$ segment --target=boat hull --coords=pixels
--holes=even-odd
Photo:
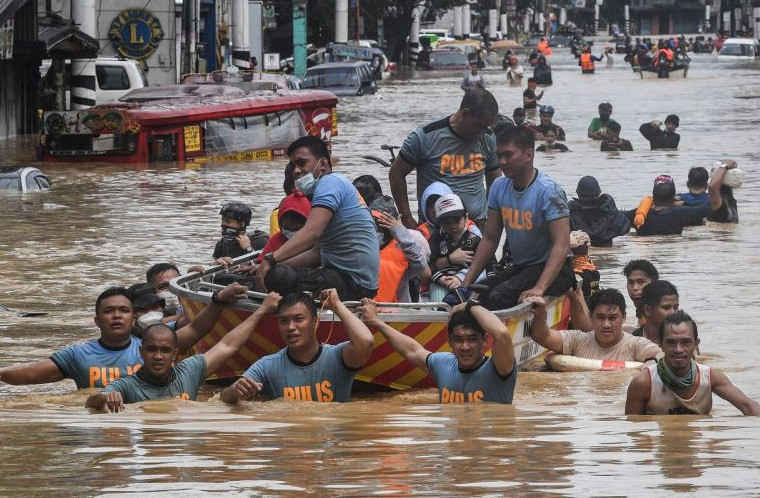
[[[684,78],[688,75],[689,65],[677,68],[669,71],[669,79],[675,79]],[[634,69],[634,72],[636,72],[640,75],[641,79],[649,80],[654,79],[660,79],[657,71],[653,69],[647,69],[643,70],[639,69]]]
[[[396,389],[424,388],[434,386],[432,379],[424,372],[403,359],[390,345],[379,332],[374,332],[375,347],[369,360],[357,374],[356,379],[373,385]],[[447,342],[447,329],[448,313],[440,311],[410,310],[388,308],[379,316],[392,327],[413,338],[427,349],[434,352],[452,351]],[[232,379],[241,375],[253,363],[264,356],[275,353],[285,346],[279,334],[275,316],[268,316],[260,322],[251,338],[237,354],[215,372],[211,379]],[[531,339],[529,332],[532,316],[528,304],[496,313],[507,325],[515,347],[515,357],[518,368],[543,355],[546,350]],[[194,346],[194,354],[208,351],[229,331],[248,317],[256,308],[249,303],[236,307],[225,308],[212,331]],[[322,312],[316,335],[323,343],[336,344],[349,340],[342,324],[331,312]],[[193,292],[183,289],[178,293],[187,317],[192,319],[203,309],[210,299],[210,294]],[[566,329],[569,321],[569,304],[565,298],[550,301],[547,320],[553,328]],[[489,339],[487,354],[490,354],[491,343]]]

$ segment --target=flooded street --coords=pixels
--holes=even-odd
[[[751,496],[760,490],[760,418],[744,417],[732,406],[715,396],[712,417],[623,417],[629,373],[574,373],[520,372],[513,405],[439,406],[435,391],[359,395],[353,403],[332,406],[280,402],[248,403],[232,409],[213,397],[217,387],[205,385],[198,402],[159,402],[128,406],[126,413],[91,415],[83,408],[88,392],[75,392],[73,381],[37,386],[0,386],[0,496],[216,495],[408,496],[601,495],[666,495],[681,492]],[[681,236],[639,238],[633,235],[617,238],[614,247],[591,250],[604,287],[626,288],[621,270],[630,259],[647,258],[679,289],[681,306],[697,320],[705,363],[722,370],[750,397],[760,401],[760,346],[756,337],[756,304],[760,296],[760,184],[758,180],[760,99],[734,98],[760,92],[760,65],[715,63],[715,56],[696,55],[687,79],[641,81],[618,57],[612,69],[601,63],[596,75],[582,77],[574,59],[562,49],[552,59],[554,86],[546,88],[542,102],[556,107],[554,121],[565,129],[571,154],[537,155],[536,166],[557,180],[571,196],[580,177],[593,174],[621,208],[635,208],[660,173],[674,176],[679,193],[684,191],[690,166],[708,167],[717,159],[734,158],[746,174],[744,186],[737,190],[740,224],[691,227]],[[219,209],[225,201],[244,200],[254,209],[254,225],[268,230],[269,213],[281,199],[284,160],[270,163],[208,164],[180,169],[170,163],[145,169],[104,164],[46,164],[41,167],[53,179],[54,191],[36,195],[0,194],[0,305],[48,314],[27,319],[0,312],[0,366],[43,359],[64,346],[97,337],[93,321],[95,297],[107,286],[141,282],[149,265],[169,261],[184,270],[191,264],[208,264],[219,232]],[[335,172],[350,177],[374,173],[389,192],[386,169],[360,157],[369,154],[385,157],[380,144],[400,144],[413,128],[455,111],[461,98],[460,74],[415,74],[383,80],[380,95],[339,101],[339,135],[333,142]],[[623,137],[633,142],[633,153],[601,153],[585,132],[601,101],[611,101]],[[681,141],[679,151],[651,151],[637,130],[641,123],[679,114]],[[490,69],[483,74],[504,115],[521,105],[523,88],[508,88],[501,69]],[[33,162],[34,137],[0,142],[0,166]]]

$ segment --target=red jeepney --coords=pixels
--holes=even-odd
[[[267,160],[284,154],[288,145],[295,139],[308,134],[320,137],[329,143],[332,136],[337,135],[337,98],[329,92],[314,90],[288,90],[282,89],[249,91],[229,85],[178,85],[138,89],[125,96],[124,101],[100,105],[81,111],[50,111],[43,114],[42,147],[45,161],[78,161],[87,160],[120,163],[147,163],[156,161],[239,160]]]

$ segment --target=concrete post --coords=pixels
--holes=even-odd
[[[460,5],[453,8],[453,36],[457,39],[461,39],[463,35],[463,9]]]
[[[96,90],[95,61],[91,59],[73,59],[72,64],[71,89],[71,108],[76,110],[90,107],[96,105]],[[71,17],[82,32],[97,39],[96,9],[94,0],[72,0],[71,9]]]
[[[307,25],[306,0],[295,0],[293,3],[292,17],[293,21],[294,71],[294,75],[299,78],[303,78],[306,71],[306,64],[307,52],[306,48],[307,42]]]
[[[626,35],[630,35],[630,7],[628,4],[624,5],[624,14],[625,22],[624,31]]]
[[[755,7],[754,6],[753,11],[754,33],[755,39],[756,39],[760,38],[760,7]]]
[[[234,0],[232,4],[232,64],[243,70],[248,70],[250,65],[249,18],[249,7],[248,0]]]
[[[418,55],[420,51],[419,44],[420,16],[423,10],[419,6],[414,9],[412,26],[410,30],[408,52],[409,50],[409,61],[411,66],[415,66],[417,61]]]
[[[502,36],[502,38],[506,38],[508,32],[507,15],[506,13],[502,13],[501,15],[500,13],[500,24],[499,28],[501,32]]]
[[[334,42],[346,44],[348,40],[348,0],[335,0],[335,31]]]
[[[471,32],[471,9],[469,4],[462,5],[462,27],[463,35],[468,39]]]
[[[489,37],[491,40],[496,39],[497,35],[498,15],[498,11],[495,9],[488,9],[488,15],[489,25],[488,23],[489,31]]]
[[[594,7],[594,36],[598,36],[599,26],[600,5],[597,2]]]
[[[567,11],[565,7],[562,7],[560,11],[559,21],[559,25],[565,25],[567,21]]]

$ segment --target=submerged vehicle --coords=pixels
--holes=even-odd
[[[243,160],[267,160],[284,154],[287,147],[292,141],[308,133],[328,141],[337,133],[337,98],[329,92],[314,90],[293,91],[280,89],[247,91],[243,88],[222,84],[189,84],[138,89],[121,98],[119,102],[100,105],[81,111],[48,111],[43,116],[41,149],[45,161],[80,161],[84,159],[118,163],[147,163],[156,161]]]
[[[753,60],[760,57],[760,43],[757,39],[743,38],[727,38],[724,42],[718,54],[718,61],[745,60]]]
[[[469,69],[470,61],[467,55],[464,51],[457,49],[453,49],[439,50],[435,49],[430,51],[424,50],[419,53],[416,65],[417,69],[427,70],[448,71],[461,71]]]
[[[36,167],[2,167],[0,170],[0,191],[12,191],[25,193],[39,191],[48,191],[52,189],[52,183],[49,177]]]
[[[307,89],[319,89],[326,90],[337,96],[359,96],[377,93],[377,83],[369,63],[365,62],[340,62],[321,64],[308,68],[302,82],[302,88]]]
[[[377,303],[380,317],[392,327],[413,338],[430,351],[449,351],[447,328],[450,307],[444,303],[424,303]],[[374,350],[370,358],[355,377],[357,381],[386,388],[402,389],[434,387],[432,379],[424,372],[405,360],[383,340],[378,331]],[[254,362],[264,356],[275,353],[285,346],[278,330],[277,317],[273,315],[263,319],[244,347],[230,360],[216,371],[212,379],[232,379],[239,376]],[[214,274],[225,272],[225,268],[218,266],[208,270],[205,274],[193,273],[179,277],[171,281],[169,290],[178,296],[188,318],[192,320],[210,301],[212,292],[224,287],[213,283]],[[530,303],[523,303],[515,307],[495,312],[508,326],[515,349],[515,359],[518,369],[547,352],[530,337],[531,309]],[[195,353],[206,352],[228,332],[256,310],[266,294],[248,291],[249,299],[224,308],[221,316],[211,332],[194,346]],[[348,340],[340,320],[331,311],[322,311],[319,315],[320,320],[316,335],[322,343],[337,344]],[[557,330],[567,328],[570,316],[569,305],[565,298],[550,300],[547,314],[549,325]],[[234,259],[235,264],[245,263],[255,258],[255,254]],[[361,303],[346,303],[349,307]],[[489,352],[492,343],[489,338]]]

